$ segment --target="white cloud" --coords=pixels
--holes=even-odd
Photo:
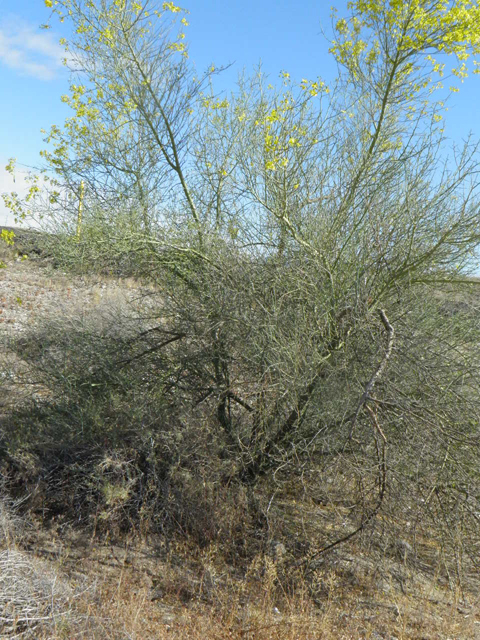
[[[65,56],[65,51],[50,31],[39,31],[26,23],[9,21],[0,24],[0,63],[24,75],[47,81],[55,79],[63,67],[62,60]]]

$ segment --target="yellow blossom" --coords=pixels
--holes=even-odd
[[[173,13],[177,13],[181,11],[181,8],[177,6],[172,2],[164,2],[162,6],[164,11],[167,10],[171,11]]]

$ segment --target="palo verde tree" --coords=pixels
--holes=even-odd
[[[170,2],[115,0],[46,0],[47,7],[72,26],[73,36],[66,45],[74,76],[70,95],[63,98],[74,110],[62,129],[54,125],[47,139],[54,147],[43,156],[55,193],[32,192],[27,205],[12,197],[6,203],[20,213],[26,208],[52,222],[57,234],[75,235],[79,181],[85,181],[84,223],[97,231],[74,237],[73,248],[98,268],[100,258],[111,264],[125,253],[132,257],[136,275],[156,284],[158,325],[140,333],[135,363],[143,356],[150,370],[159,372],[159,382],[184,424],[209,422],[209,437],[198,443],[206,469],[215,454],[222,463],[221,477],[254,488],[265,481],[274,493],[289,476],[303,475],[311,492],[348,507],[355,523],[343,538],[325,540],[325,549],[374,523],[379,510],[402,504],[415,522],[428,514],[435,523],[442,517],[453,545],[477,517],[480,480],[474,464],[479,438],[478,350],[480,327],[468,274],[480,239],[477,148],[470,142],[452,156],[443,156],[445,103],[436,98],[446,81],[454,93],[480,52],[480,6],[468,0],[350,1],[348,18],[335,18],[331,52],[339,64],[339,81],[331,89],[319,78],[294,82],[285,70],[277,87],[260,72],[241,79],[232,95],[215,93],[214,66],[201,75],[190,66],[185,38],[186,12]],[[445,515],[456,504],[456,523]]]

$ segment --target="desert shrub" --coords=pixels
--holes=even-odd
[[[212,268],[200,268],[195,260],[179,262],[174,272],[162,253],[150,257],[158,264],[139,306],[126,306],[108,313],[45,319],[8,345],[29,366],[23,382],[44,387],[43,398],[17,410],[8,420],[4,431],[4,471],[14,492],[35,488],[36,511],[117,534],[129,531],[187,535],[201,545],[224,541],[226,554],[233,562],[252,557],[274,539],[284,540],[294,555],[312,557],[358,530],[367,545],[380,535],[386,549],[402,531],[412,545],[423,536],[436,537],[454,566],[455,553],[469,553],[475,563],[476,523],[479,478],[476,463],[476,432],[478,404],[475,366],[465,367],[464,356],[476,354],[479,328],[476,300],[467,281],[461,294],[428,287],[394,294],[388,319],[395,328],[395,340],[388,366],[371,395],[371,413],[362,409],[363,389],[384,358],[387,341],[385,328],[375,314],[349,319],[350,310],[333,326],[316,265],[295,256],[279,269],[277,259],[253,258],[216,245],[210,252]],[[222,262],[222,280],[215,265]]]
[[[47,388],[44,400],[10,418],[4,448],[21,473],[22,454],[59,495],[57,477],[78,478],[73,503],[116,523],[136,522],[147,511],[165,533],[175,527],[205,542],[221,535],[218,505],[240,489],[252,537],[263,542],[278,529],[310,560],[357,535],[395,535],[399,528],[437,532],[444,548],[459,549],[464,531],[474,558],[480,489],[475,459],[479,448],[478,315],[471,277],[480,243],[477,146],[468,141],[462,151],[444,158],[443,103],[434,102],[430,53],[477,54],[476,9],[431,4],[423,8],[350,2],[348,18],[337,21],[331,50],[341,68],[336,90],[330,92],[322,80],[294,83],[284,71],[281,86],[272,86],[261,72],[241,78],[233,95],[219,99],[213,84],[214,66],[200,77],[190,65],[184,45],[170,39],[178,6],[153,0],[130,6],[107,0],[101,5],[59,0],[52,13],[64,11],[74,28],[69,55],[82,61],[67,101],[74,113],[63,129],[53,126],[49,139],[54,149],[43,154],[50,172],[45,190],[34,189],[22,203],[16,194],[5,198],[12,211],[42,219],[60,263],[75,272],[132,274],[151,288],[143,310],[119,312],[112,322],[98,317],[89,325],[65,318],[36,327],[10,347],[27,363],[34,383]],[[303,524],[302,508],[310,509],[309,526]]]

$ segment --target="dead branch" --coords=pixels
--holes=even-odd
[[[379,315],[383,325],[387,333],[387,348],[381,361],[366,385],[363,393],[357,405],[357,407],[352,419],[352,424],[348,438],[349,442],[353,436],[354,431],[360,412],[368,400],[375,385],[383,373],[393,350],[394,330],[393,326],[390,323],[383,309],[379,310]]]

